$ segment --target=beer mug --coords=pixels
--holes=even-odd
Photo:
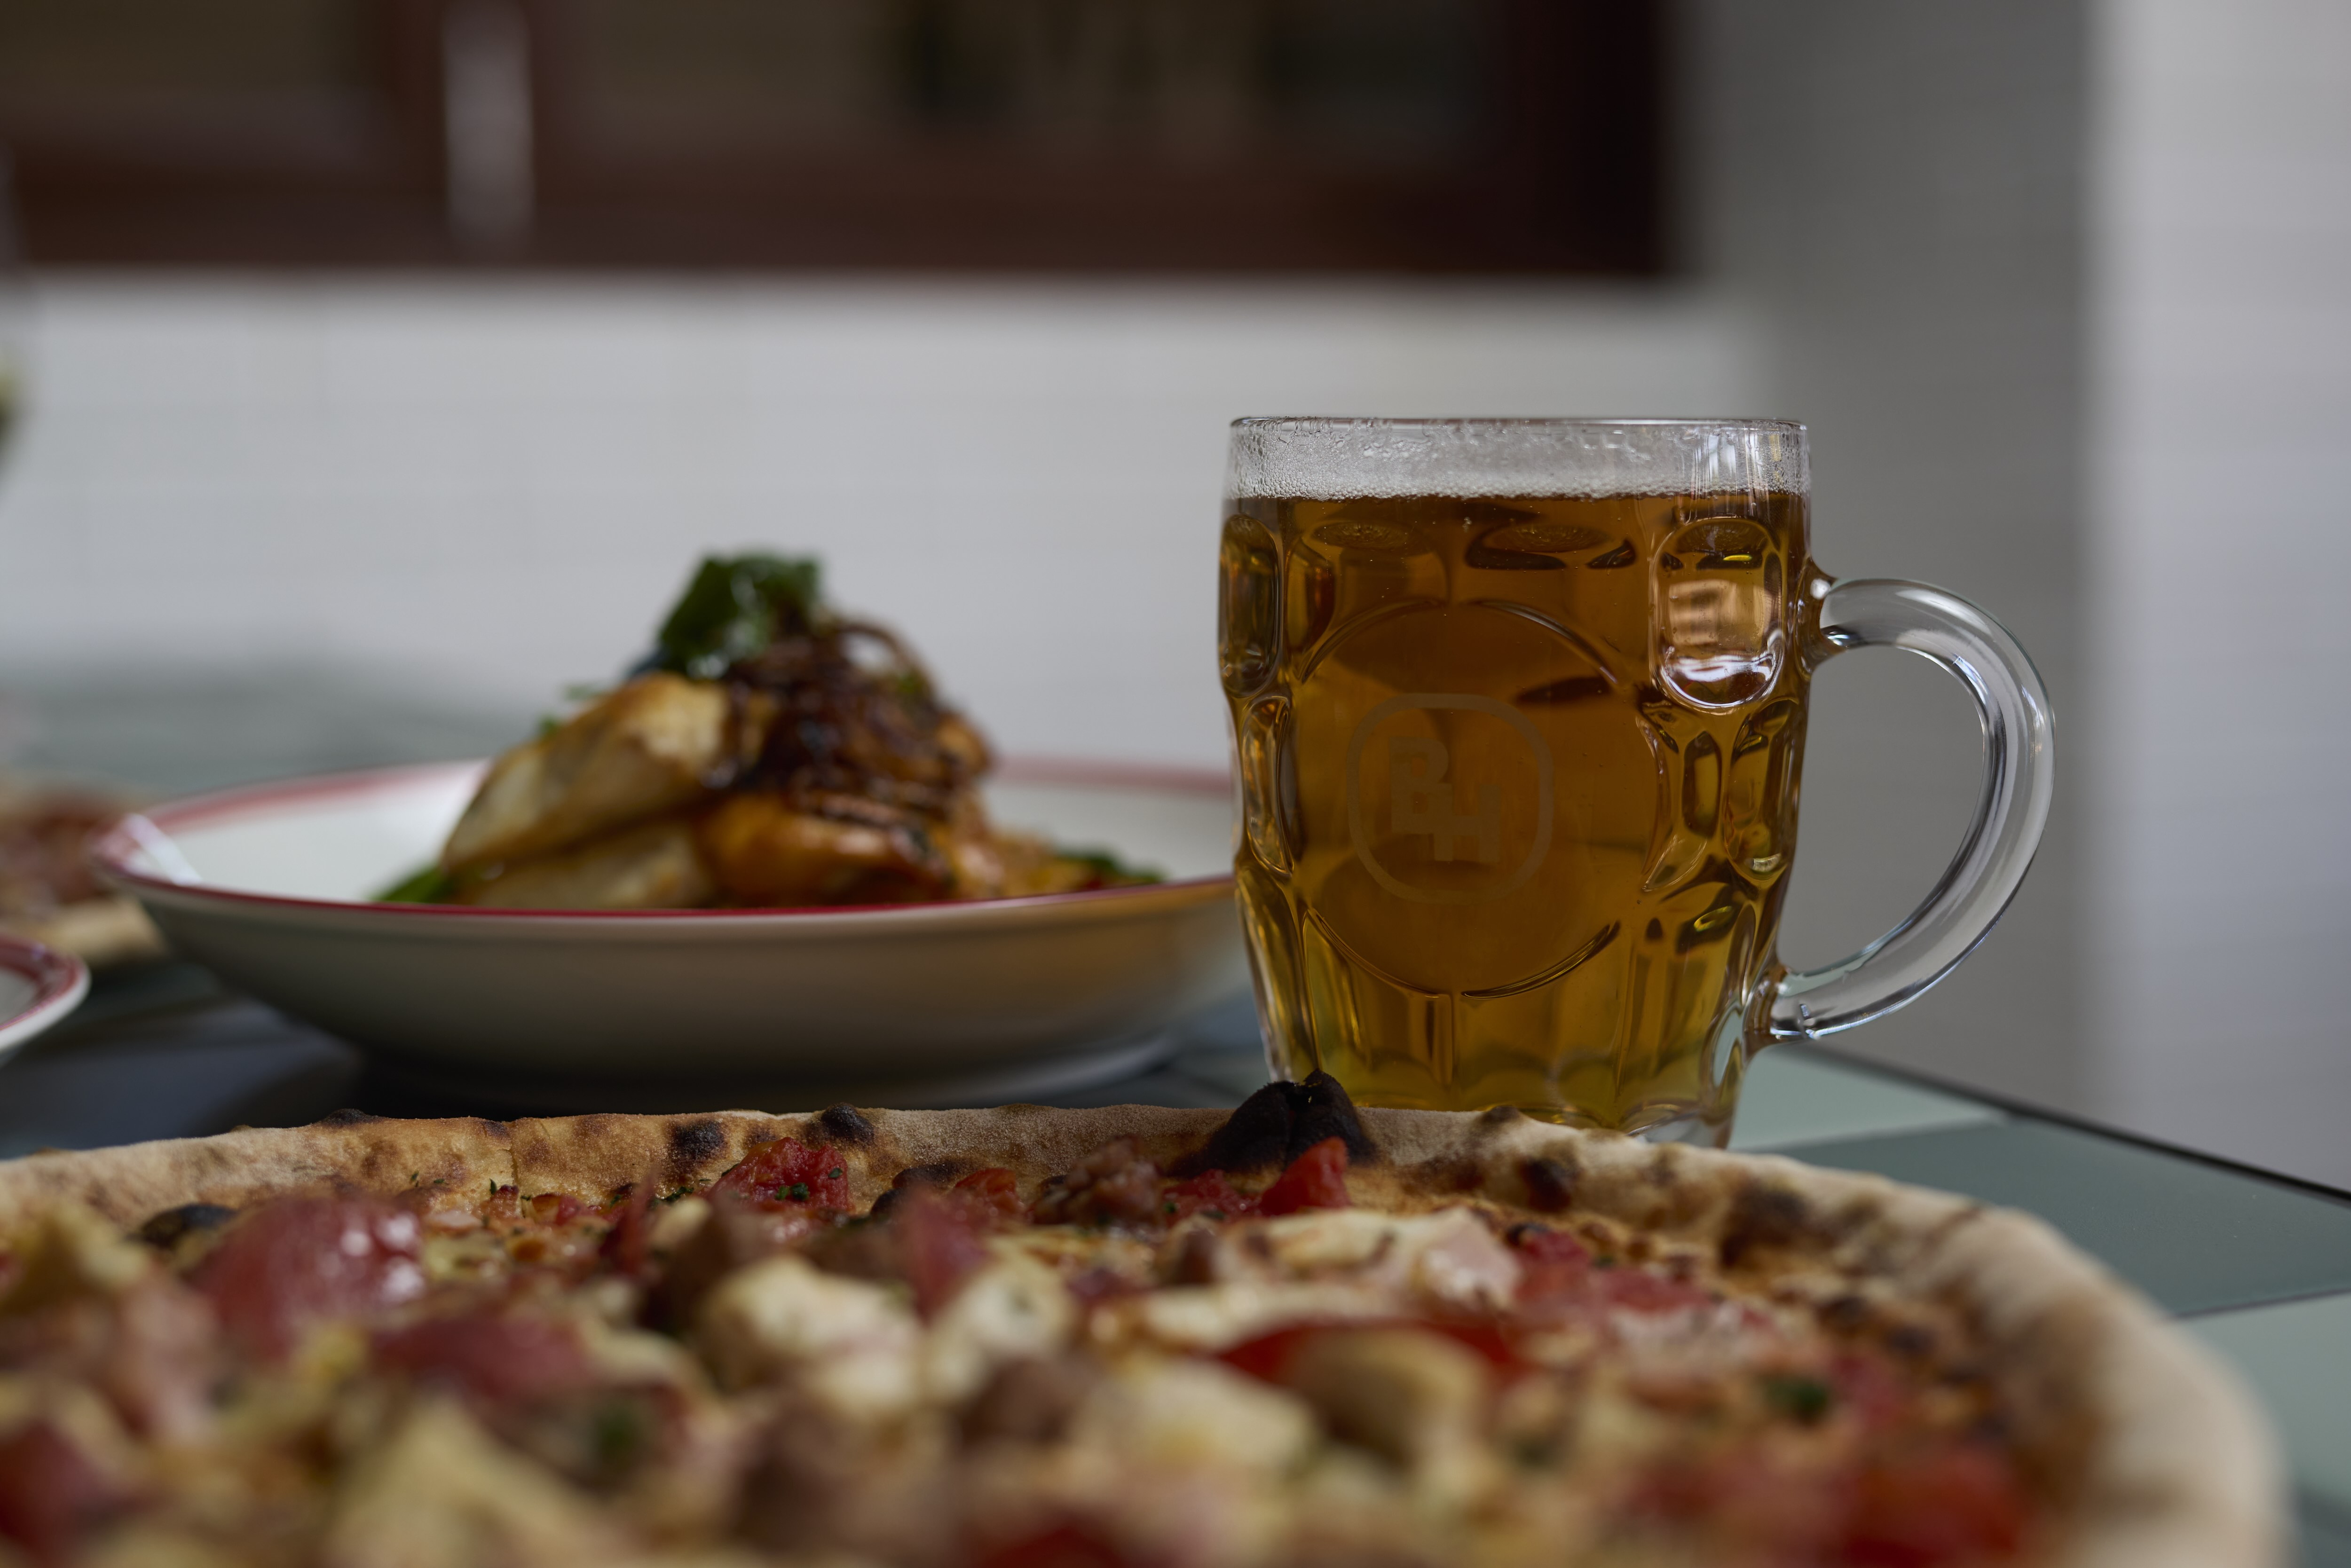
[[[1220,561],[1219,664],[1233,727],[1242,811],[1235,869],[1270,1068],[1278,1078],[1329,1071],[1364,1104],[1463,1110],[1511,1106],[1538,1117],[1658,1140],[1726,1140],[1746,1062],[1769,1041],[1830,1035],[1903,1006],[1950,970],[1985,936],[2024,878],[2051,801],[2051,719],[2044,690],[2022,649],[1982,611],[1942,591],[1902,580],[1834,580],[1810,559],[1806,438],[1801,423],[1766,421],[1255,419],[1232,426]],[[1786,971],[1774,948],[1794,852],[1810,677],[1825,658],[1868,644],[1909,648],[1958,675],[1980,706],[1986,737],[1984,793],[1956,859],[1914,915],[1847,960],[1803,974]]]

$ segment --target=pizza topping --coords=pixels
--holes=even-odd
[[[1979,1446],[1952,1446],[1911,1455],[1877,1458],[1867,1463],[1857,1477],[1841,1544],[1844,1561],[1875,1568],[1937,1568],[1940,1564],[1975,1562],[2012,1553],[2023,1541],[2026,1505],[2013,1465]]]
[[[372,1355],[378,1366],[406,1373],[423,1382],[451,1388],[487,1406],[538,1399],[575,1389],[590,1381],[590,1371],[575,1331],[567,1323],[536,1316],[512,1313],[427,1319],[376,1335]]]
[[[197,1266],[191,1281],[210,1299],[229,1335],[247,1353],[267,1359],[284,1355],[311,1323],[336,1318],[367,1320],[387,1308],[413,1301],[424,1292],[426,1279],[420,1262],[420,1228],[413,1215],[382,1200],[358,1198],[294,1198],[268,1205],[244,1218]]]
[[[1077,1308],[1054,1270],[1015,1250],[1006,1250],[976,1273],[943,1311],[935,1312],[926,1353],[925,1381],[934,1397],[957,1404],[978,1392],[1000,1366],[1019,1360],[1051,1354],[1067,1342],[1077,1325]]]
[[[834,1211],[846,1211],[850,1206],[846,1160],[831,1145],[810,1146],[790,1139],[778,1139],[757,1148],[722,1176],[711,1189],[713,1195],[733,1195],[760,1205],[804,1205]]]
[[[1059,1440],[1066,1432],[1072,1416],[1098,1374],[1089,1360],[1063,1355],[1015,1356],[1000,1365],[978,1395],[965,1408],[959,1427],[967,1442],[1003,1441],[1033,1445]]]
[[[1410,1475],[1416,1487],[1446,1499],[1467,1500],[1487,1481],[1484,1436],[1491,1389],[1487,1360],[1446,1335],[1422,1328],[1324,1329],[1308,1333],[1283,1361],[1279,1379],[1311,1404],[1332,1436],[1376,1453]]]
[[[1164,1214],[1157,1167],[1143,1157],[1132,1139],[1121,1139],[1092,1154],[1065,1177],[1050,1181],[1035,1201],[1034,1217],[1039,1223],[1105,1227],[1120,1225],[1144,1227],[1158,1224]]]
[[[55,1418],[45,1416],[33,1419],[0,1439],[0,1533],[41,1563],[64,1563],[93,1527],[125,1508],[136,1496],[133,1488]]]
[[[979,1235],[991,1211],[984,1204],[956,1203],[918,1187],[892,1211],[889,1226],[898,1245],[897,1270],[912,1288],[916,1307],[925,1319],[935,1318],[970,1276],[985,1263],[988,1255]]]
[[[1497,1202],[1478,1179],[1364,1158],[1328,1123],[1308,1085],[1264,1097],[1227,1146],[1281,1148],[1257,1166],[1197,1164],[1145,1137],[1114,1141],[1041,1186],[972,1159],[893,1168],[882,1131],[810,1120],[836,1139],[762,1144],[702,1191],[659,1193],[671,1164],[603,1197],[474,1180],[461,1195],[292,1199],[161,1228],[142,1245],[86,1211],[57,1208],[19,1237],[0,1287],[0,1533],[38,1563],[130,1552],[121,1520],[189,1560],[360,1568],[441,1561],[601,1564],[752,1560],[879,1567],[1280,1568],[1722,1564],[1727,1568],[1984,1568],[2030,1545],[2039,1485],[2003,1442],[2001,1394],[1970,1362],[1967,1320],[1821,1253],[1783,1206],[1749,1205],[1742,1247],[1600,1217],[1561,1181],[1557,1206]],[[714,1123],[702,1168],[727,1145]],[[1515,1196],[1523,1161],[1494,1177]]]
[[[1224,1170],[1210,1170],[1201,1175],[1170,1184],[1162,1191],[1161,1213],[1171,1224],[1200,1214],[1214,1221],[1241,1218],[1259,1212],[1259,1197],[1236,1190]]]
[[[1270,1216],[1282,1216],[1308,1209],[1345,1208],[1351,1204],[1344,1176],[1348,1161],[1346,1146],[1342,1139],[1333,1137],[1319,1142],[1299,1155],[1259,1200],[1258,1212]]]

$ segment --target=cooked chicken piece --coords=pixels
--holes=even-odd
[[[665,818],[593,841],[567,852],[507,864],[487,877],[461,885],[455,902],[482,907],[554,909],[626,909],[693,908],[711,903],[717,886],[698,853],[693,822],[685,818]]]
[[[1423,1493],[1458,1501],[1485,1485],[1483,1433],[1491,1381],[1483,1359],[1453,1339],[1419,1328],[1332,1329],[1308,1337],[1286,1367],[1282,1380],[1313,1406],[1335,1436],[1377,1453],[1409,1473]]]
[[[782,907],[820,904],[934,900],[953,896],[954,869],[911,815],[849,797],[813,802],[828,811],[822,815],[778,794],[759,792],[730,796],[702,821],[700,841],[704,860],[728,897],[745,904]]]
[[[737,758],[757,751],[766,704],[736,704],[726,686],[659,673],[632,680],[553,732],[498,758],[448,841],[441,861],[445,871],[457,874],[570,848],[611,830],[693,803],[724,782]]]
[[[318,1561],[340,1568],[558,1568],[635,1560],[643,1549],[592,1500],[543,1467],[494,1439],[457,1404],[435,1397],[421,1403],[370,1453],[358,1461],[336,1496]]]

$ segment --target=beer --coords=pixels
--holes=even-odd
[[[1221,546],[1220,665],[1236,737],[1245,812],[1236,871],[1274,1070],[1285,1077],[1327,1069],[1368,1104],[1468,1110],[1512,1105],[1536,1116],[1663,1137],[1719,1138],[1735,1103],[1751,1013],[1765,1005],[1794,833],[1809,675],[1797,628],[1810,568],[1803,494],[1745,488],[1724,494],[1234,499]]]

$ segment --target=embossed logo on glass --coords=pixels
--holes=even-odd
[[[1552,760],[1546,742],[1531,722],[1508,704],[1488,696],[1466,694],[1404,694],[1379,703],[1356,727],[1349,744],[1346,767],[1350,836],[1357,857],[1383,889],[1409,901],[1473,904],[1499,898],[1524,883],[1545,857],[1552,832]],[[1476,716],[1450,724],[1453,744],[1410,723],[1409,716],[1429,709]]]

